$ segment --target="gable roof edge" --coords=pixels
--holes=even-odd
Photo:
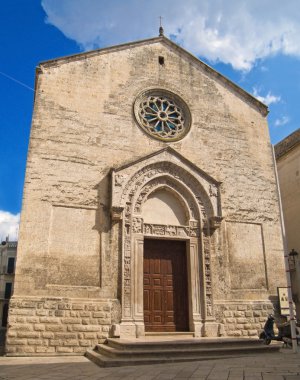
[[[275,145],[274,147],[276,159],[277,161],[295,148],[300,145],[300,127]]]
[[[263,116],[267,116],[269,112],[268,106],[263,103],[256,98],[251,94],[220,73],[209,65],[201,60],[196,56],[177,44],[171,40],[163,36],[164,41],[173,47],[184,52],[187,55],[206,70],[206,71],[211,73],[217,78],[221,80],[221,82],[225,83],[230,86],[234,90],[235,90],[241,95],[245,97],[255,106],[259,109]]]
[[[105,53],[109,51],[116,51],[116,50],[129,48],[131,46],[141,45],[146,44],[159,42],[163,42],[179,51],[181,51],[194,61],[195,63],[199,65],[207,72],[213,74],[213,76],[219,80],[223,83],[227,85],[234,91],[235,91],[244,98],[245,98],[256,108],[257,108],[264,117],[269,113],[268,106],[263,103],[256,98],[248,92],[220,73],[191,53],[168,38],[164,36],[160,36],[158,37],[150,38],[107,47],[93,50],[57,58],[40,62],[37,67],[40,71],[41,66],[48,67],[55,66],[59,63],[65,63],[70,61],[74,59],[84,59],[88,56],[91,57],[100,53]]]
[[[70,60],[77,59],[83,59],[89,56],[94,56],[100,53],[105,53],[109,51],[114,51],[128,48],[133,45],[140,45],[152,43],[156,43],[166,37],[154,37],[151,38],[119,44],[91,50],[78,53],[55,58],[39,62],[37,66],[43,66],[48,67],[53,65],[57,65],[59,63],[69,62]]]

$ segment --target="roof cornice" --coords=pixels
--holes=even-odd
[[[278,160],[292,150],[297,146],[300,145],[300,128],[295,131],[279,142],[274,146],[276,160]]]

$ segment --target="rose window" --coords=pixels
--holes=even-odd
[[[187,107],[179,97],[166,91],[164,91],[149,91],[138,99],[135,104],[135,114],[138,121],[142,128],[149,134],[159,139],[168,141],[177,140],[183,137],[188,132],[189,126],[189,113]]]

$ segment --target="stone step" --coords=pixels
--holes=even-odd
[[[148,350],[144,349],[140,350],[136,348],[134,349],[126,349],[119,350],[115,348],[111,347],[107,345],[97,345],[96,350],[99,354],[106,356],[115,358],[120,357],[155,357],[158,355],[162,356],[175,357],[180,357],[184,356],[197,357],[202,356],[204,357],[212,355],[232,355],[241,352],[246,353],[250,353],[260,351],[264,351],[264,345],[256,346],[252,345],[239,347],[218,347],[214,348],[196,347],[184,348],[176,347],[170,348],[172,347],[157,349],[153,349],[149,346]]]
[[[121,350],[149,350],[149,348],[152,350],[158,350],[171,348],[173,349],[175,347],[180,350],[184,350],[193,347],[192,349],[204,347],[205,349],[210,348],[215,348],[236,347],[240,347],[245,345],[249,346],[253,345],[254,346],[261,345],[261,342],[257,338],[253,339],[249,338],[217,338],[219,339],[206,338],[196,339],[198,338],[180,339],[172,339],[170,338],[165,340],[164,341],[162,337],[159,341],[155,339],[154,340],[142,339],[131,340],[121,339],[108,338],[106,344],[107,345],[116,349]]]
[[[225,344],[221,347],[215,339],[215,346],[211,343],[209,347],[202,343],[197,345],[193,339],[183,343],[181,341],[165,342],[135,342],[126,341],[127,343],[122,342],[118,344],[114,341],[118,339],[108,339],[107,344],[98,344],[94,350],[87,350],[86,357],[100,366],[107,367],[143,364],[150,364],[172,362],[197,361],[202,360],[209,360],[223,358],[232,358],[241,357],[253,354],[262,353],[269,353],[280,350],[282,344],[278,341],[268,346],[264,345],[258,340],[244,339],[227,339]],[[239,343],[239,345],[233,346],[229,344],[237,340],[241,340],[243,344]]]
[[[190,339],[194,337],[194,333],[192,332],[146,332],[145,335],[145,339],[153,340],[156,339],[174,339],[172,338],[178,339],[182,339],[187,338],[185,339]]]

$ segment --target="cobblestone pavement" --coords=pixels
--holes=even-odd
[[[187,379],[212,380],[300,380],[300,354],[294,354],[290,352],[282,353],[264,354],[239,358],[182,363],[150,365],[135,366],[111,368],[101,368],[94,364],[84,357],[64,357],[16,358],[12,358],[0,357],[0,380],[9,380],[13,379],[22,380],[48,380],[52,379],[59,380],[77,380],[118,379],[127,380],[135,379],[144,380]]]

